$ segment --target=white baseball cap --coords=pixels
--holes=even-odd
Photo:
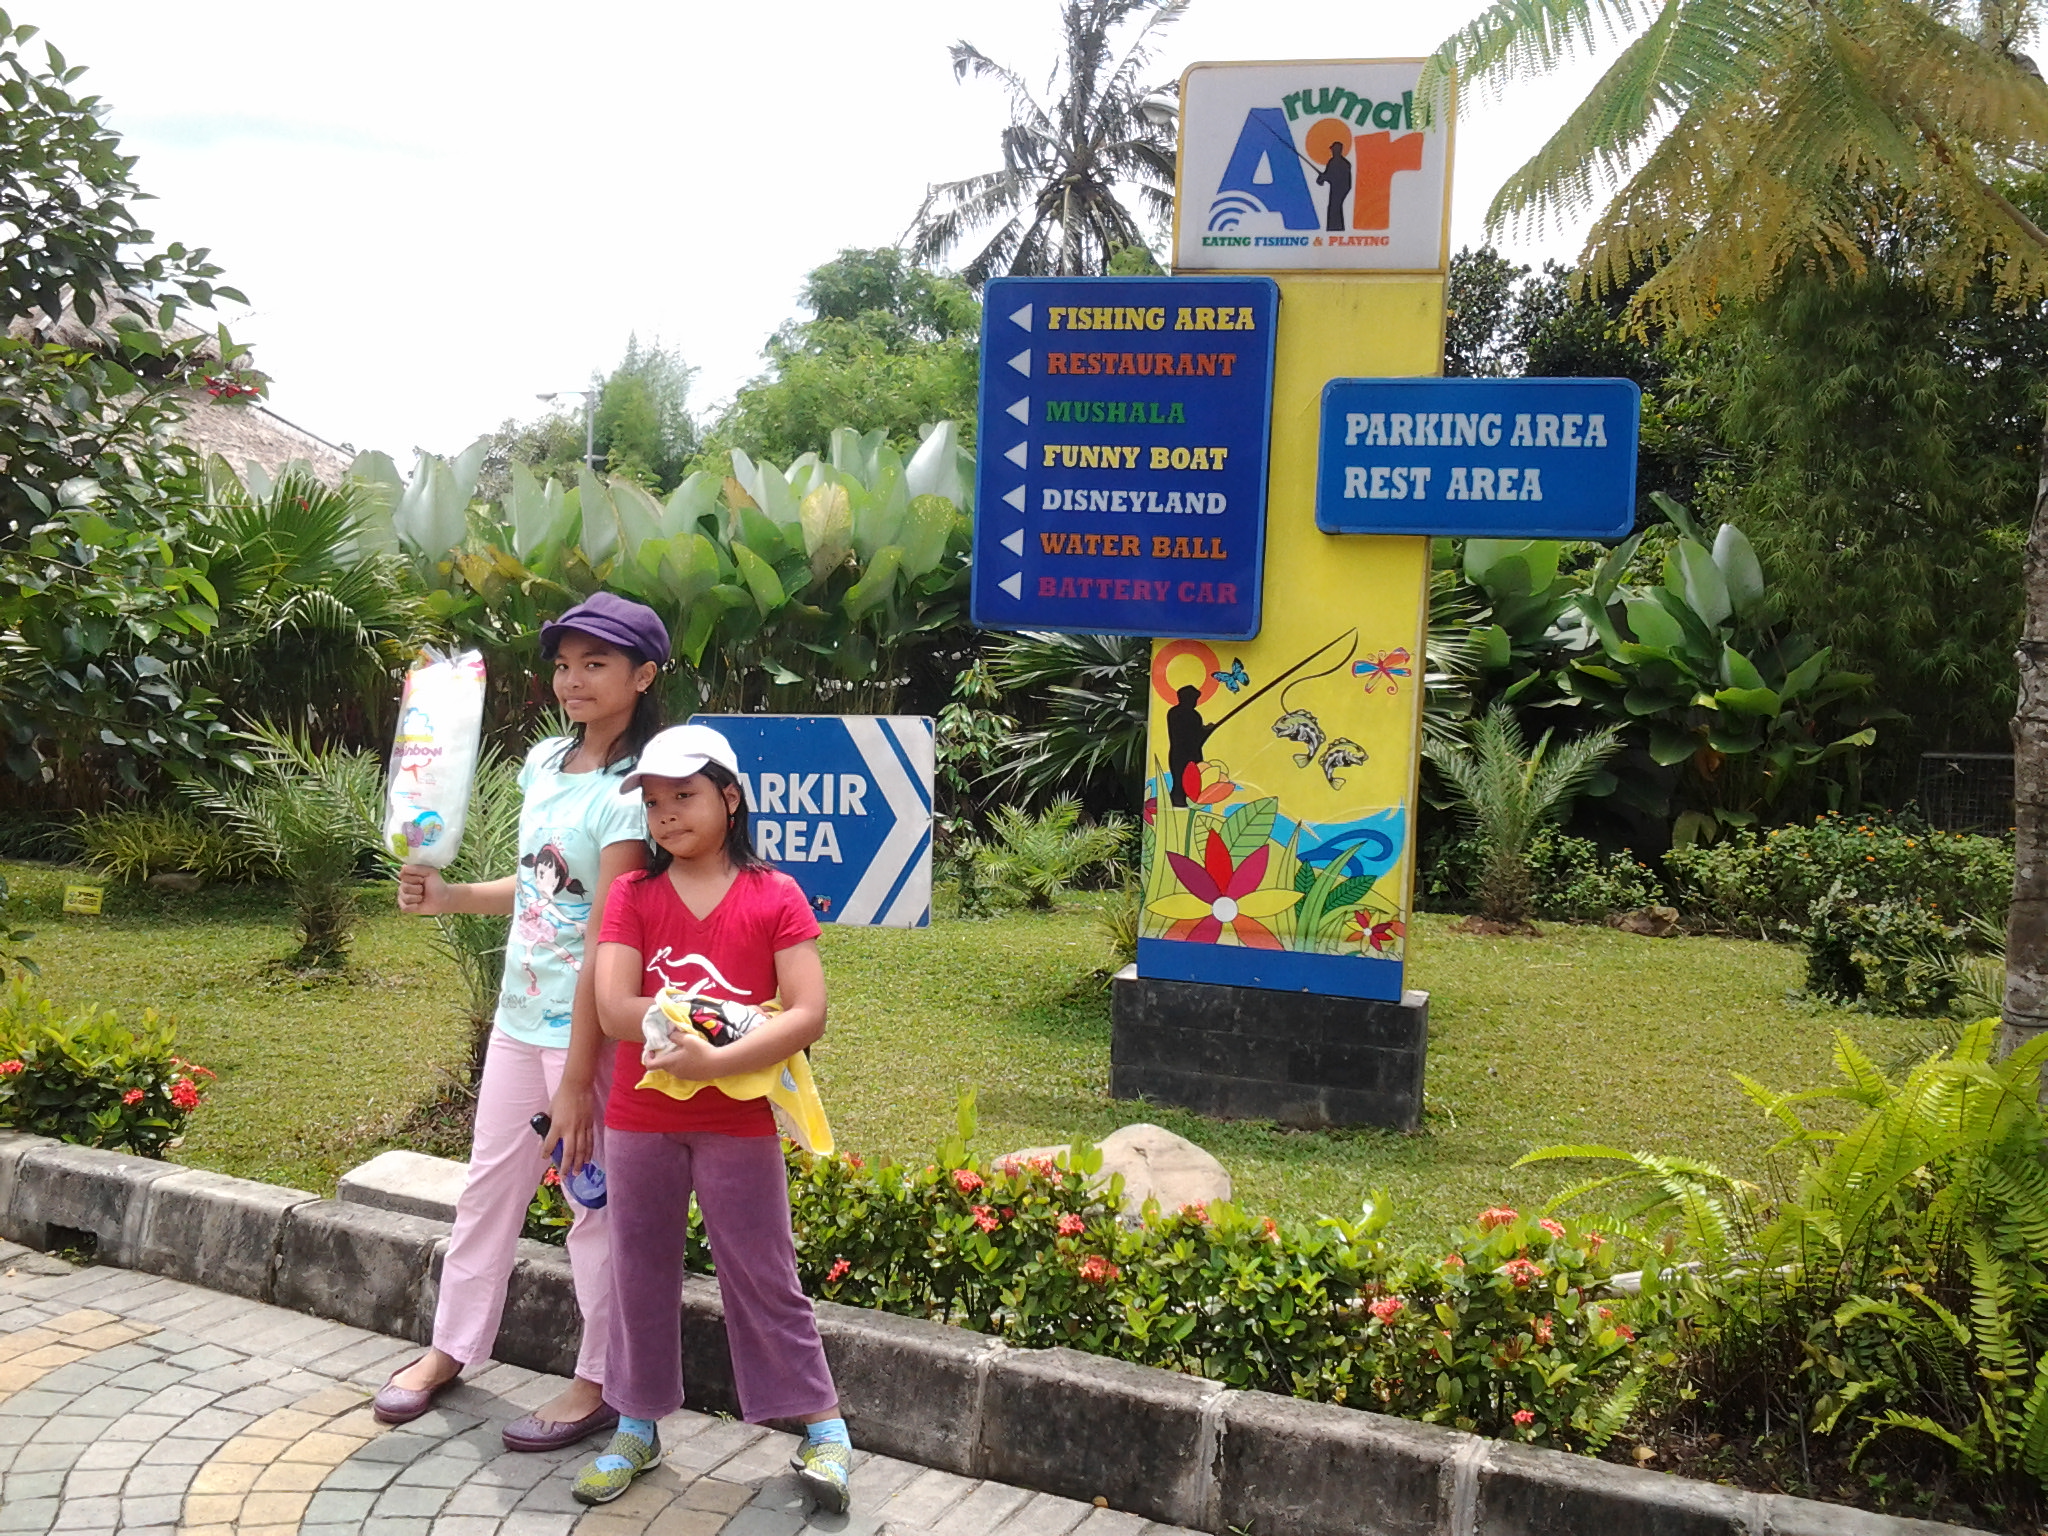
[[[737,778],[739,770],[737,757],[726,736],[709,726],[687,724],[663,730],[651,739],[641,753],[634,771],[625,778],[618,792],[623,795],[636,793],[647,776],[682,779],[698,774],[708,763],[717,763]]]

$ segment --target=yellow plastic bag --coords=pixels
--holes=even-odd
[[[709,1084],[680,1078],[660,1069],[645,1072],[635,1087],[655,1090],[680,1101],[688,1101],[703,1087],[714,1086],[735,1100],[767,1098],[781,1133],[813,1155],[829,1155],[835,1150],[832,1134],[804,1052],[798,1052],[775,1066],[720,1078]],[[662,1011],[673,1023],[689,1026],[710,1037],[713,1031],[693,1015],[691,1004],[709,1002],[682,988],[664,987],[657,999]]]

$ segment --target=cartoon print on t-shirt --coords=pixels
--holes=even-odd
[[[665,985],[688,991],[692,996],[706,993],[714,983],[728,996],[736,1000],[752,996],[751,992],[730,982],[707,957],[695,952],[677,956],[672,946],[664,946],[645,961],[645,970],[659,975]]]
[[[556,843],[551,841],[519,861],[513,930],[514,947],[524,946],[520,964],[526,976],[528,997],[540,995],[539,977],[533,963],[538,954],[550,953],[571,971],[581,972],[581,951],[565,945],[564,937],[581,940],[586,934],[591,905],[583,883],[571,877],[567,860]]]

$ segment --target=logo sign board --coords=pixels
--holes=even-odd
[[[1330,380],[1323,390],[1316,495],[1316,526],[1327,533],[1404,534],[1515,539],[1620,539],[1634,526],[1640,390],[1627,379],[1339,379]]]
[[[1183,74],[1173,264],[1176,271],[1441,271],[1446,263],[1452,114],[1447,110],[1425,125],[1416,96],[1423,60],[1196,64]]]
[[[1259,632],[1277,285],[1269,278],[996,278],[984,290],[972,620],[990,629],[1242,638]]]
[[[930,924],[933,790],[935,760],[933,722],[925,717],[740,715],[699,714],[691,718],[727,735],[742,766],[741,778],[756,852],[797,881],[821,922],[888,927],[926,927]]]

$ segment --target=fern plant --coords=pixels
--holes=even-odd
[[[1896,1080],[1882,1072],[1844,1035],[1836,1040],[1838,1083],[1781,1094],[1745,1078],[1741,1086],[1786,1131],[1771,1153],[1793,1159],[1793,1178],[1776,1197],[1701,1163],[1594,1146],[1548,1148],[1522,1161],[1592,1158],[1623,1165],[1564,1191],[1553,1208],[1599,1192],[1632,1192],[1634,1217],[1673,1215],[1700,1269],[1679,1281],[1690,1299],[1697,1343],[1688,1362],[1705,1401],[1767,1401],[1813,1434],[1856,1436],[1852,1459],[1901,1430],[1945,1448],[1966,1476],[2048,1487],[2048,1127],[2037,1099],[2048,1035],[1996,1060],[1997,1018],[1966,1025],[1951,1049],[1929,1055]],[[1860,1112],[1844,1131],[1840,1107]]]
[[[356,917],[356,876],[361,859],[380,844],[382,768],[373,755],[334,747],[315,749],[301,736],[261,722],[246,733],[251,767],[243,776],[195,785],[187,792],[253,854],[272,864],[289,884],[300,947],[289,963],[298,968],[337,968],[345,962]]]
[[[1129,822],[1117,815],[1095,825],[1081,824],[1081,801],[1072,797],[1061,797],[1036,816],[1015,806],[1002,807],[991,819],[992,840],[976,851],[977,873],[990,889],[995,903],[1048,912],[1067,889],[1092,872],[1112,865],[1129,839]]]
[[[1510,706],[1498,701],[1474,724],[1469,745],[1446,739],[1425,740],[1424,752],[1440,771],[1483,854],[1477,894],[1482,917],[1501,924],[1522,924],[1528,920],[1534,890],[1529,865],[1529,846],[1539,828],[1560,818],[1574,796],[1619,747],[1618,729],[1609,727],[1554,748],[1548,732],[1529,750]]]

